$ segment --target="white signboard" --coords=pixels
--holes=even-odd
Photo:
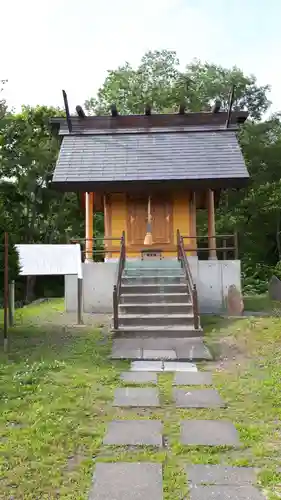
[[[19,255],[20,267],[21,267],[20,274],[23,275],[73,275],[78,275],[78,278],[82,278],[81,252],[79,244],[18,244],[16,247]]]

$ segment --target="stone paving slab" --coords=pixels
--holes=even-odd
[[[201,341],[196,341],[189,344],[184,344],[186,345],[180,346],[180,345],[176,347],[177,358],[180,360],[212,360],[213,358],[207,346]]]
[[[156,359],[159,357],[163,358],[168,357],[177,360],[209,360],[213,358],[208,348],[204,343],[201,337],[187,338],[174,338],[171,333],[170,337],[127,338],[117,338],[113,340],[112,353],[112,359]],[[164,352],[161,357],[161,351],[170,351],[170,353]]]
[[[128,407],[156,407],[160,406],[159,397],[159,391],[155,388],[140,388],[128,387],[126,388],[118,388],[115,390],[113,406]]]
[[[131,364],[131,371],[142,371],[149,372],[147,371],[159,372],[163,371],[164,365],[161,361],[144,361],[140,360],[142,361],[132,361]]]
[[[208,486],[197,486],[197,485],[190,489],[190,500],[251,500],[266,500],[262,493],[253,486],[228,486],[224,485]]]
[[[171,349],[175,350],[177,346],[181,346],[186,345],[187,340],[189,339],[183,338],[175,338],[171,335],[170,337],[157,337],[143,338],[142,340],[142,344],[141,344],[143,349],[159,349],[159,344],[161,347],[161,349]]]
[[[173,385],[212,385],[212,376],[211,372],[204,372],[177,372],[174,377]]]
[[[148,372],[142,371],[136,372],[130,371],[132,372],[125,372],[121,373],[121,380],[128,383],[141,384],[149,383],[150,384],[157,384],[157,373],[155,372]]]
[[[173,389],[173,395],[175,402],[177,408],[207,408],[224,407],[225,405],[220,396],[218,392],[214,389],[203,389],[195,390],[177,389]]]
[[[169,372],[175,372],[179,371],[188,372],[197,372],[197,366],[193,363],[184,362],[164,361],[131,361],[131,371],[145,371],[164,372],[162,371]]]
[[[201,485],[199,484],[210,485],[238,485],[255,484],[257,480],[256,472],[254,468],[250,467],[236,467],[217,465],[212,465],[194,464],[196,465],[187,466],[186,470],[188,481],[194,484]]]
[[[170,359],[175,360],[177,359],[177,355],[175,350],[169,349],[153,349],[155,350],[147,349],[143,349],[143,356],[142,354],[143,359],[148,360],[153,359],[151,360],[161,359],[159,360],[166,359]]]
[[[240,445],[239,436],[237,430],[231,422],[219,420],[218,421],[212,420],[186,420],[181,422],[181,444],[186,445],[218,446],[230,446],[239,447]]]
[[[163,436],[162,438],[163,425],[161,421],[155,420],[120,420],[118,421],[114,421],[109,424],[108,430],[103,442],[105,445],[130,445],[134,446],[139,445],[147,445],[161,447],[163,444]]]
[[[111,358],[114,359],[142,359],[142,349],[136,348],[114,348],[113,346],[112,351]]]
[[[179,362],[169,361],[165,361],[164,364],[164,372],[198,372],[197,367],[195,364],[187,362],[183,362],[177,361]]]
[[[146,500],[150,498],[154,500],[163,500],[162,473],[162,464],[145,462],[137,463],[131,463],[119,462],[117,463],[97,463],[96,466],[93,479],[93,486],[90,493],[89,500]]]

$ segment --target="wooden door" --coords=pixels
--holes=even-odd
[[[129,245],[143,246],[143,244],[146,232],[147,216],[147,200],[142,197],[136,197],[128,199],[128,225],[127,223],[128,230],[128,241]]]
[[[151,205],[152,219],[152,235],[153,241],[155,245],[160,245],[172,243],[172,214],[171,203],[166,199],[156,198],[152,199]]]
[[[172,212],[171,203],[165,199],[151,196],[151,203],[152,225],[152,234],[153,246],[159,246],[172,243]],[[147,228],[148,204],[148,197],[133,197],[128,200],[128,245],[136,245],[142,249],[144,246],[144,240]]]

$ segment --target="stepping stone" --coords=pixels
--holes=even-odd
[[[115,338],[114,337],[112,347],[113,345],[113,349],[138,349],[136,348],[142,349],[142,339],[140,338],[134,337],[132,338]]]
[[[113,342],[111,358],[114,359],[142,359],[142,347],[139,339],[133,338],[135,339],[114,339]]]
[[[115,391],[113,406],[132,407],[156,407],[160,406],[159,399],[159,394],[157,388],[140,388],[128,387],[126,388],[117,388]]]
[[[219,446],[234,446],[239,447],[240,443],[238,433],[236,429],[232,423],[227,421],[201,420],[186,420],[181,422],[181,443],[184,445]]]
[[[111,358],[114,359],[142,359],[142,349],[138,348],[122,348],[116,347],[118,348],[113,348],[112,351]]]
[[[187,343],[183,346],[176,347],[176,351],[178,360],[212,360],[213,358],[207,346],[200,340],[195,340],[195,341]]]
[[[255,469],[250,467],[236,467],[217,465],[209,465],[197,464],[195,465],[187,466],[186,469],[188,481],[194,484],[201,485],[199,484],[210,485],[240,485],[255,484],[257,479]]]
[[[171,359],[175,360],[177,359],[177,355],[175,350],[169,349],[171,350],[165,349],[160,350],[158,349],[144,349],[143,352],[143,359],[146,360],[153,359],[151,360],[164,359]]]
[[[107,445],[148,445],[161,447],[163,444],[163,439],[162,435],[163,425],[161,421],[155,420],[121,420],[119,421],[114,421],[110,423],[107,433],[104,439],[103,443]]]
[[[148,371],[159,372],[163,371],[163,365],[162,361],[132,361],[131,364],[131,371]]]
[[[195,487],[191,487],[190,492],[190,500],[212,500],[210,499],[219,500],[266,500],[262,493],[253,486],[224,486],[220,485],[212,486],[199,486],[195,485]]]
[[[220,396],[218,392],[214,389],[189,390],[183,389],[174,389],[173,394],[177,409],[178,408],[205,408],[224,407],[225,405]]]
[[[181,361],[175,362],[171,361],[167,361],[165,362],[164,363],[164,372],[197,372],[197,368],[195,364],[186,362],[179,362]]]
[[[161,372],[165,371],[172,372],[180,371],[189,372],[197,372],[197,368],[195,364],[186,362],[161,361],[131,361],[131,371],[148,371]]]
[[[176,373],[174,378],[173,385],[212,385],[212,374],[209,372],[179,372],[177,373]]]
[[[144,372],[139,371],[141,372],[125,372],[121,373],[121,379],[125,382],[139,384],[151,383],[152,384],[157,384],[157,373],[153,372]]]
[[[150,350],[159,349],[159,345],[162,349],[166,349],[176,351],[176,355],[179,360],[197,360],[195,359],[204,360],[208,360],[212,359],[211,353],[208,348],[204,343],[201,338],[175,338],[171,336],[167,338],[147,338],[143,339],[142,346],[143,350]]]
[[[145,462],[137,463],[129,463],[119,462],[117,463],[97,463],[95,469],[93,480],[93,486],[89,496],[89,500],[146,500],[150,498],[154,500],[163,500],[162,473],[162,464]]]
[[[171,336],[166,338],[167,337],[133,338],[119,338],[113,340],[111,359],[144,359],[149,359],[173,359],[179,361],[187,361],[191,362],[195,360],[211,360],[212,356],[208,348],[204,343],[201,337],[191,338],[177,338],[173,337],[173,332],[171,332]]]

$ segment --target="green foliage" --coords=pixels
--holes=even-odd
[[[2,298],[4,291],[4,253],[5,249],[4,245],[5,239],[5,232],[9,233],[8,234],[8,274],[9,282],[16,279],[18,275],[19,271],[19,263],[18,254],[14,245],[14,239],[13,235],[10,230],[11,228],[8,221],[7,217],[5,215],[4,204],[2,201],[0,196],[0,298]],[[1,183],[0,186],[1,189]]]
[[[82,218],[80,203],[76,194],[70,193],[65,194],[52,190],[51,183],[53,170],[59,148],[58,139],[52,136],[49,126],[49,117],[62,115],[62,111],[56,108],[38,107],[34,108],[23,107],[20,114],[10,116],[0,134],[0,158],[1,174],[7,180],[1,185],[6,201],[5,208],[17,237],[17,242],[26,243],[40,242],[45,243],[56,243],[65,242],[69,233],[73,237],[80,236],[80,229]]]
[[[16,250],[14,245],[10,242],[8,246],[8,273],[9,281],[15,280],[17,278],[19,271],[19,263],[18,254]],[[0,228],[0,297],[3,297],[4,283],[4,233]]]
[[[9,232],[13,237],[14,243],[66,243],[70,238],[83,237],[83,227],[84,219],[79,198],[76,193],[61,193],[52,189],[51,184],[53,170],[59,149],[59,142],[51,133],[49,121],[52,116],[62,116],[63,112],[59,109],[40,106],[33,108],[24,105],[20,114],[7,114],[5,120],[0,129],[0,178],[4,179],[1,184],[2,209],[4,213],[6,222],[9,226]],[[29,294],[32,298],[33,291]],[[35,279],[32,286],[35,287]]]
[[[179,61],[174,51],[163,50],[161,51],[149,51],[142,57],[139,67],[135,69],[128,63],[108,72],[108,75],[103,85],[99,90],[96,98],[91,98],[85,102],[86,110],[98,115],[109,113],[110,105],[114,102],[121,114],[136,114],[143,113],[145,104],[150,103],[154,112],[169,112],[177,110],[180,102],[185,102],[188,111],[209,111],[215,99],[219,98],[222,103],[222,108],[226,110],[230,90],[233,84],[235,85],[235,94],[234,109],[248,109],[252,118],[260,119],[263,112],[267,110],[270,103],[266,96],[270,86],[258,86],[254,76],[247,76],[237,67],[227,69],[220,66],[195,60],[188,64],[183,72],[179,70]]]
[[[266,293],[268,289],[268,281],[272,274],[272,269],[265,266],[261,266],[258,262],[255,266],[255,270],[247,266],[247,262],[243,267],[242,275],[242,279],[243,293],[246,295],[257,295]]]
[[[7,111],[7,107],[5,99],[0,97],[0,120],[4,120],[3,119],[5,116]],[[4,85],[8,82],[5,80],[0,80],[0,94],[2,93]],[[1,121],[0,124],[1,126]]]

